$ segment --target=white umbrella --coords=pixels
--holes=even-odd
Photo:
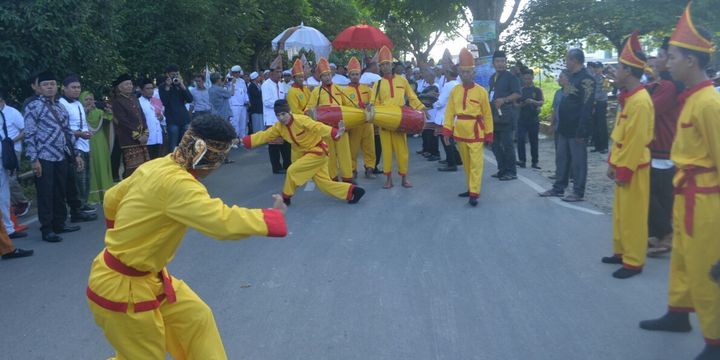
[[[289,28],[272,40],[272,46],[273,50],[282,50],[286,52],[289,58],[291,58],[299,53],[302,48],[308,51],[312,50],[315,53],[316,61],[320,56],[328,58],[332,49],[332,43],[319,31],[312,27],[304,26],[301,22],[300,26]]]

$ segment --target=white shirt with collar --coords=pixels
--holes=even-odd
[[[24,118],[22,114],[16,109],[6,104],[1,108],[0,107],[0,112],[4,117],[7,127],[8,137],[12,139],[16,138],[24,129]],[[22,141],[16,141],[14,144],[14,150],[19,153],[22,149]],[[0,139],[4,139],[5,135],[0,126]]]
[[[442,126],[444,122],[445,112],[449,97],[452,89],[461,83],[457,80],[446,81],[445,85],[441,88],[439,97],[437,102],[434,103],[433,107],[436,111],[434,118],[434,123],[438,125]]]
[[[381,79],[381,76],[377,74],[367,71],[361,75],[359,82],[360,84],[364,84],[370,86],[371,86],[376,82]]]
[[[229,100],[231,106],[244,106],[249,102],[249,98],[247,89],[247,85],[243,78],[238,78],[235,82],[235,87],[233,96]],[[232,85],[231,81],[228,85],[228,91]]]
[[[275,82],[269,79],[262,83],[261,89],[263,104],[263,119],[265,126],[273,126],[278,120],[274,111],[274,104],[276,100],[282,99],[286,99],[285,86],[280,82]]]
[[[65,108],[69,115],[69,127],[71,131],[75,132],[77,131],[88,132],[89,129],[85,112],[84,107],[81,102],[77,100],[70,102],[64,97],[61,97],[59,101]],[[75,137],[74,142],[74,148],[78,150],[86,153],[90,151],[89,144],[89,140],[79,137]]]
[[[155,109],[150,100],[143,96],[140,96],[139,101],[143,112],[145,116],[149,134],[148,135],[148,140],[147,145],[158,145],[163,143],[162,131],[162,127],[160,122],[157,117]]]
[[[335,74],[332,79],[332,82],[337,85],[343,87],[347,86],[350,82],[350,80],[346,77],[342,75],[338,74]]]

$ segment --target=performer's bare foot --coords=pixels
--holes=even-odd
[[[406,188],[411,188],[412,186],[412,184],[408,181],[406,176],[403,176],[402,179],[402,183],[401,185]]]
[[[393,187],[394,185],[393,186],[392,176],[388,174],[387,179],[383,187],[385,189],[389,189]]]

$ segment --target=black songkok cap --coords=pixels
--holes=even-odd
[[[63,86],[67,86],[72,83],[77,82],[79,83],[80,81],[80,77],[76,74],[71,74],[66,77],[63,82]]]
[[[131,76],[128,74],[121,74],[114,82],[113,80],[112,86],[115,87],[116,87],[121,83],[128,80],[132,80]]]
[[[506,53],[504,51],[498,50],[494,52],[493,56],[493,60],[497,58],[506,58]]]
[[[57,80],[56,76],[51,72],[52,71],[47,70],[38,74],[38,83],[45,81]]]

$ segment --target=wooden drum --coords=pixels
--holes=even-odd
[[[409,134],[420,134],[425,126],[425,112],[417,110],[407,107],[401,107],[394,105],[379,105],[368,109],[369,116],[375,124],[384,129],[392,131],[397,131]]]
[[[306,114],[313,119],[321,122],[332,127],[337,128],[341,119],[344,123],[346,129],[358,128],[366,123],[366,113],[361,109],[344,106],[319,106],[319,107],[306,111]]]

